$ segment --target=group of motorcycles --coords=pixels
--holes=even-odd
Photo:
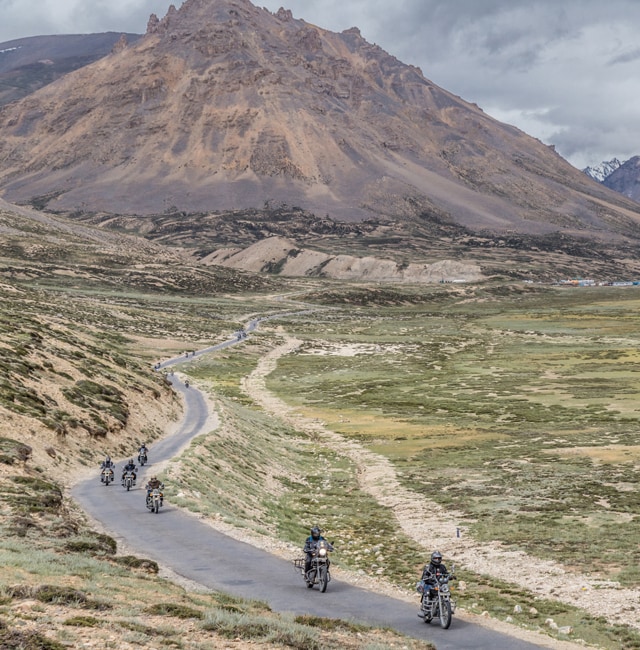
[[[161,484],[157,487],[153,487],[147,490],[146,503],[147,509],[154,513],[158,513],[163,503],[163,485]],[[105,486],[109,486],[115,479],[114,464],[106,465],[103,463],[101,469],[101,481]],[[134,486],[136,479],[134,470],[126,470],[123,475],[122,482],[123,487],[129,492]],[[138,456],[138,461],[141,467],[148,463],[148,455],[146,450],[141,450]]]
[[[423,580],[419,581],[416,588],[422,595],[421,599],[419,616],[428,624],[437,619],[443,629],[448,629],[452,621],[452,617],[456,607],[456,601],[452,599],[450,582],[455,580],[455,566],[451,566],[451,572],[444,573],[436,572],[434,579],[427,584]],[[305,571],[305,558],[298,558],[294,560],[294,569],[301,574],[308,588],[312,588],[317,584],[322,593],[326,592],[327,586],[331,579],[329,553],[333,549],[332,545],[321,539],[316,545],[313,552],[309,569]]]

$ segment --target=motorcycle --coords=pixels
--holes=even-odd
[[[416,589],[422,596],[419,616],[423,618],[424,622],[428,624],[435,618],[438,618],[443,629],[448,629],[452,621],[452,616],[455,611],[456,605],[456,601],[451,599],[452,586],[448,583],[455,579],[454,570],[455,566],[451,566],[451,571],[447,574],[436,573],[434,584],[425,584],[422,580],[418,582]]]
[[[107,487],[114,479],[114,472],[112,468],[106,467],[101,470],[101,480]]]
[[[331,579],[329,567],[330,567],[329,551],[333,551],[333,546],[325,540],[320,540],[313,551],[309,570],[305,572],[305,558],[299,558],[294,560],[294,566],[295,570],[299,571],[306,583],[308,588],[318,585],[322,593],[326,592],[327,586]]]
[[[146,507],[153,513],[158,513],[160,508],[163,504],[163,495],[160,488],[155,488],[146,496]]]
[[[147,462],[147,455],[146,451],[144,451],[138,454],[138,461],[140,465],[140,466],[144,466]]]
[[[135,484],[134,473],[131,471],[127,471],[124,475],[124,477],[122,483],[123,485],[126,489],[128,492]]]

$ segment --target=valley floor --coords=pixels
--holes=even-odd
[[[463,514],[443,510],[434,502],[427,502],[401,485],[393,466],[387,459],[329,430],[322,422],[305,417],[267,389],[265,379],[273,370],[281,357],[296,350],[302,341],[285,336],[283,342],[261,358],[256,368],[242,380],[242,390],[271,416],[282,419],[293,428],[323,442],[351,460],[358,467],[358,479],[362,490],[393,511],[402,530],[416,542],[417,555],[426,558],[434,548],[442,550],[447,562],[518,585],[545,599],[552,599],[578,607],[596,616],[603,616],[616,623],[638,628],[636,612],[640,610],[640,592],[622,588],[616,583],[607,583],[568,571],[558,564],[542,560],[502,547],[499,543],[480,544],[466,534]],[[557,639],[512,625],[507,621],[490,617],[480,609],[476,612],[458,609],[456,616],[540,645],[558,650],[574,650],[585,645]],[[232,537],[257,546],[290,560],[300,556],[300,549],[294,545],[263,536],[225,522],[223,518],[198,515],[214,528]],[[349,571],[335,566],[335,577],[363,588],[375,590],[417,605],[417,595],[394,585],[387,580]],[[180,582],[180,577],[172,574],[171,579]]]

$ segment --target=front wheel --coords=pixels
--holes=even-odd
[[[452,621],[452,617],[451,602],[448,600],[442,600],[440,603],[439,612],[440,624],[443,629],[448,629],[450,626]]]
[[[433,608],[431,602],[423,602],[421,609],[423,614],[424,614],[423,619],[426,624],[430,623],[433,617]]]
[[[159,511],[159,503],[157,500],[154,504],[154,512],[157,514]]]
[[[320,590],[322,593],[326,592],[327,587],[328,583],[328,570],[326,565],[322,565],[319,570],[319,578]]]

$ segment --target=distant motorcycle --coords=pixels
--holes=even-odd
[[[147,451],[143,451],[139,453],[138,457],[138,461],[141,466],[143,466],[148,462]]]
[[[126,489],[128,492],[133,487],[135,482],[134,479],[134,473],[131,471],[127,471],[124,476],[123,483],[123,485]]]
[[[158,513],[160,508],[163,504],[163,495],[160,488],[155,488],[147,495],[146,502],[146,507],[153,513]]]
[[[107,487],[114,479],[114,473],[113,469],[109,467],[104,467],[101,472],[101,480]]]
[[[330,565],[329,552],[333,551],[333,546],[325,540],[319,540],[313,553],[309,570],[305,572],[305,558],[299,558],[294,561],[294,568],[300,572],[306,583],[308,588],[318,585],[322,593],[326,592],[327,586],[331,579],[329,567]]]
[[[452,621],[452,616],[455,611],[456,605],[456,601],[451,599],[451,587],[448,582],[455,580],[454,569],[453,565],[450,572],[446,574],[436,573],[434,584],[425,584],[424,580],[419,581],[416,588],[418,592],[422,594],[420,610],[420,615],[423,619],[425,623],[429,623],[435,618],[439,619],[442,628],[447,630],[450,626]]]

